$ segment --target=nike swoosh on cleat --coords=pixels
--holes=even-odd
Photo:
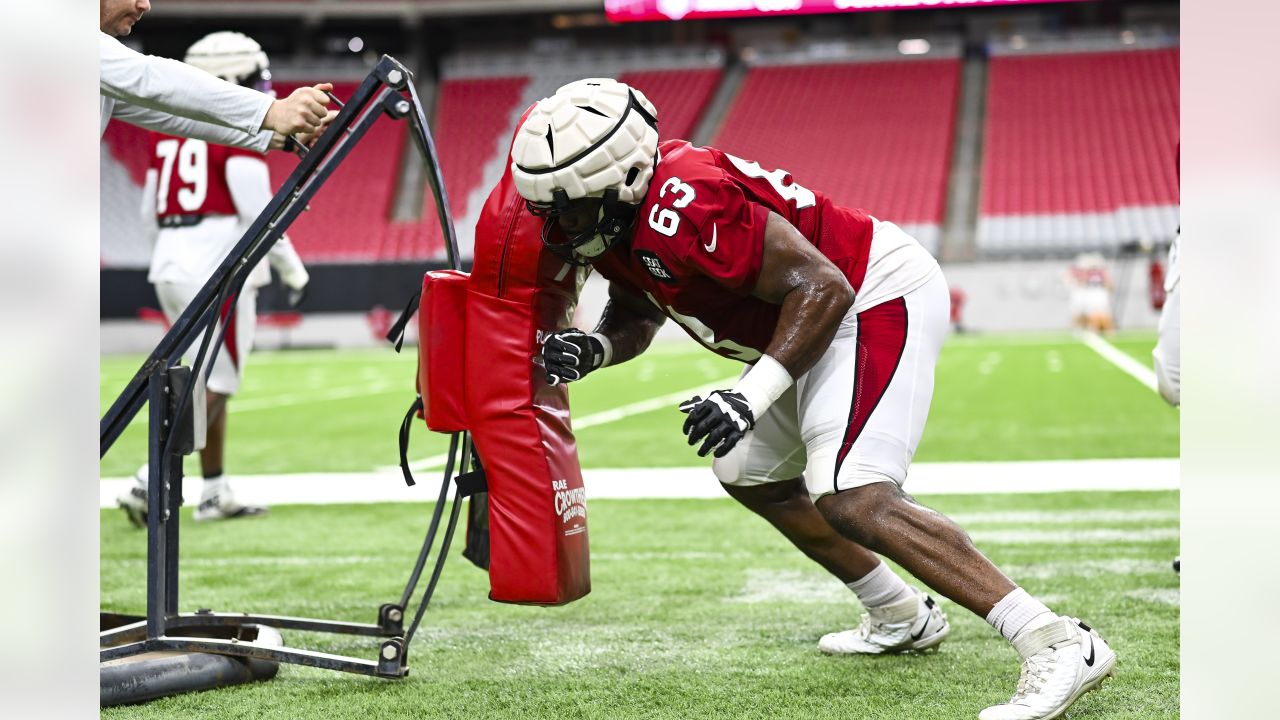
[[[931,619],[931,616],[925,618],[926,619],[919,632],[911,635],[911,641],[917,641],[922,638],[923,635],[928,626]]]
[[[1095,650],[1094,643],[1090,635],[1090,649],[1088,657],[1085,658],[1085,663],[1087,666],[1092,667],[1095,661]]]
[[[708,244],[704,244],[704,248],[708,253],[714,252],[717,246],[717,234],[718,230],[717,226],[713,223],[713,233],[711,242]]]

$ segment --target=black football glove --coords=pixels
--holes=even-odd
[[[588,373],[598,368],[603,364],[604,348],[599,340],[575,328],[552,332],[544,341],[541,355],[542,363],[546,372],[548,384],[553,385],[580,380]]]
[[[724,457],[748,431],[754,427],[755,418],[744,396],[736,392],[724,390],[711,392],[706,399],[695,396],[681,404],[679,409],[688,415],[684,423],[683,431],[688,437],[689,445],[694,445],[700,440],[705,439],[697,454],[704,457],[714,449],[715,458]]]

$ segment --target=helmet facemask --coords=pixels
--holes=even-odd
[[[549,250],[566,262],[574,266],[586,266],[612,248],[621,236],[632,228],[636,215],[636,206],[619,201],[617,189],[606,190],[603,198],[582,198],[571,201],[564,190],[553,190],[553,201],[549,203],[525,202],[531,214],[544,219],[541,240]],[[571,223],[577,229],[572,233],[563,227],[562,218],[576,215],[587,219]],[[557,227],[562,229],[561,235],[568,239],[562,242],[553,234]]]

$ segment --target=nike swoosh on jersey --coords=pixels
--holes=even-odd
[[[709,244],[704,244],[704,248],[707,252],[711,253],[715,251],[718,242],[717,235],[718,230],[716,225],[713,223],[713,230],[712,239]]]

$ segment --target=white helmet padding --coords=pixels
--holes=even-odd
[[[616,80],[593,78],[564,85],[552,96],[539,101],[520,128],[513,143],[511,172],[517,189],[533,213],[546,219],[541,236],[547,247],[569,263],[583,266],[609,249],[635,221],[637,205],[642,201],[654,172],[658,140],[656,110],[642,93]],[[562,242],[552,242],[556,217],[570,210],[575,202],[598,197],[601,201],[594,226]]]
[[[569,83],[536,105],[518,132],[512,146],[512,173],[518,192],[531,203],[542,204],[554,202],[554,190],[563,190],[570,200],[588,197],[604,197],[606,190],[617,190],[617,201],[637,205],[643,198],[653,173],[658,141],[656,109],[641,92],[613,79],[593,78]]]
[[[259,43],[242,33],[230,31],[221,31],[209,34],[194,43],[186,52],[185,62],[230,82],[250,86],[270,79],[269,60]]]

